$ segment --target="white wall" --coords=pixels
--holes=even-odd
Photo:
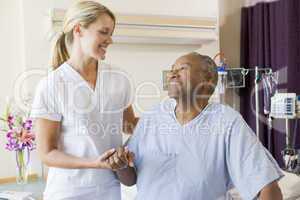
[[[128,0],[124,1],[116,0],[102,0],[98,1],[104,4],[116,12],[123,13],[151,14],[156,15],[188,16],[197,17],[216,17],[218,14],[218,8],[217,10],[218,1],[214,0],[206,1],[208,0],[184,0],[186,1],[178,0],[163,0],[165,1],[157,0],[153,0],[149,1],[145,0]]]
[[[6,97],[12,95],[13,88],[14,82],[22,71],[25,69],[23,64],[24,60],[23,51],[23,46],[22,21],[22,17],[21,6],[18,0],[2,0],[0,3],[0,23],[1,27],[0,34],[0,58],[1,62],[0,67],[0,113],[1,117],[6,105]],[[0,136],[0,164],[1,162],[0,170],[0,177],[11,175],[15,174],[15,157],[14,152],[9,152],[4,149],[6,141],[5,140],[5,135],[1,133]]]
[[[220,50],[224,53],[227,63],[231,67],[240,67],[240,48],[241,14],[241,8],[245,2],[242,0],[219,0],[219,20],[220,25],[219,29],[220,45]],[[240,106],[239,97],[237,94],[237,90],[231,89],[226,90],[226,100],[224,100],[238,111]]]
[[[213,56],[220,50],[218,41],[199,49],[199,46],[153,45],[136,45],[114,44],[109,48],[106,61],[124,69],[133,77],[136,87],[146,81],[155,83],[162,94],[156,98],[150,99],[139,99],[138,102],[140,106],[135,108],[140,112],[150,107],[166,96],[162,92],[161,71],[168,68],[174,62],[177,57],[188,52],[196,50],[209,55]],[[17,27],[22,30],[16,32],[18,38],[24,37],[24,52],[20,52],[20,57],[24,56],[21,66],[10,72],[12,76],[6,76],[6,80],[2,80],[2,72],[0,86],[8,83],[12,83],[13,77],[25,69],[27,73],[35,69],[41,69],[43,73],[47,71],[50,52],[50,43],[47,39],[47,13],[50,8],[66,8],[74,1],[70,0],[45,0],[41,1],[31,0],[26,0],[24,4],[15,2],[22,2],[17,0],[11,1],[5,0],[10,3],[11,8],[6,11],[6,15],[12,15],[18,20],[22,19],[24,26],[24,30],[21,26]],[[154,0],[150,1],[132,0],[123,1],[111,0],[103,0],[102,2],[115,12],[122,13],[132,13],[162,15],[187,16],[198,17],[216,17],[218,12],[217,4],[218,0],[205,1],[207,0],[168,0],[162,1]],[[14,162],[9,162],[6,167],[0,170],[0,176],[13,176],[15,171],[8,168],[14,168]],[[25,84],[29,91],[33,91],[40,75],[36,75],[29,77]],[[147,85],[142,90],[140,94],[155,94],[154,86]],[[8,160],[8,154],[0,150],[0,159]],[[37,159],[33,165],[33,171],[38,171],[40,167]],[[10,12],[17,9],[21,9],[22,17],[16,17],[20,14]],[[14,57],[14,52],[10,51],[6,57],[10,58]],[[22,45],[16,44],[15,49],[22,49]],[[11,33],[7,31],[6,36],[12,38]],[[1,1],[0,6],[3,10],[3,8]],[[11,25],[7,23],[7,28]],[[1,51],[6,51],[1,47]],[[7,65],[10,61],[6,60]],[[7,95],[10,92],[6,90]]]
[[[49,55],[49,44],[46,40],[46,35],[47,29],[46,25],[47,19],[47,13],[50,8],[66,8],[75,1],[73,0],[46,0],[42,1],[30,0],[26,0],[23,6],[24,10],[25,35],[26,41],[25,48],[26,46],[26,67],[36,67],[41,65],[46,66]],[[113,0],[102,0],[100,2],[106,5],[115,12],[122,13],[139,13],[146,14],[169,15],[181,16],[204,17],[215,17],[218,15],[217,0],[212,0],[208,2],[204,0],[188,0],[184,1],[180,0],[168,0],[162,1],[156,0],[152,1],[130,0],[125,1]]]

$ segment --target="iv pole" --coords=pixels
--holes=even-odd
[[[270,68],[260,68],[257,66],[256,65],[254,69],[245,69],[245,74],[248,74],[249,71],[254,71],[255,73],[255,78],[254,82],[255,86],[255,108],[256,126],[256,134],[259,140],[260,138],[260,134],[259,117],[259,83],[261,76],[260,77],[260,72],[267,73],[272,73],[272,69]]]
[[[259,75],[258,68],[256,65],[255,70],[255,81],[254,79],[255,83],[255,105],[256,113],[255,111],[256,121],[256,132],[258,139],[260,139],[260,135],[259,122],[259,93],[258,95],[259,90],[258,86],[259,80]]]
[[[261,77],[260,74],[260,72],[268,73],[272,73],[272,69],[270,68],[260,68],[257,66],[254,67],[256,68],[246,69],[244,68],[242,73],[243,73],[245,77],[247,75],[249,71],[255,71],[255,78],[254,82],[255,86],[255,108],[256,126],[256,134],[258,138],[259,139],[260,139],[260,135],[259,116],[259,84],[258,86]],[[224,55],[222,52],[220,52],[214,56],[213,60],[215,60],[219,55],[222,64],[225,64],[225,60]]]

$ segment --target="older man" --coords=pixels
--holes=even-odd
[[[244,200],[250,200],[258,198],[262,200],[278,200],[283,198],[276,181],[283,176],[280,169],[272,157],[259,141],[253,132],[247,125],[239,113],[227,106],[216,103],[209,103],[209,98],[212,94],[217,83],[217,77],[216,66],[213,60],[207,56],[196,53],[190,53],[177,59],[169,74],[169,85],[168,90],[170,99],[163,102],[142,117],[137,126],[135,132],[128,145],[129,150],[135,154],[134,162],[136,170],[132,167],[126,167],[128,150],[120,149],[109,159],[110,163],[116,170],[121,182],[127,185],[137,184],[138,193],[137,200],[217,200],[226,199],[226,192],[233,187],[237,188]]]

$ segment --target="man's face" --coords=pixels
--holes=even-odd
[[[172,66],[172,68],[167,77],[168,79],[168,93],[169,97],[177,99],[182,98],[189,98],[187,99],[193,98],[197,95],[201,95],[203,91],[202,92],[203,86],[209,83],[205,79],[205,73],[201,69],[201,65],[200,61],[189,55],[179,57],[176,61]]]

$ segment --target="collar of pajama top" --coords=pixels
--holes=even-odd
[[[56,121],[61,121],[61,134],[59,140],[59,148],[65,153],[79,157],[95,159],[105,151],[111,148],[116,148],[122,144],[122,136],[121,132],[122,128],[123,111],[126,107],[130,99],[129,94],[130,85],[125,73],[120,70],[112,68],[104,64],[99,65],[98,70],[98,75],[95,90],[93,90],[81,76],[68,64],[64,63],[57,69],[49,73],[47,77],[42,80],[37,87],[31,117],[36,118],[44,118]],[[59,191],[62,193],[69,194],[65,192],[68,188],[79,187],[90,187],[94,186],[101,187],[101,191],[108,191],[115,186],[119,186],[119,182],[111,170],[91,169],[68,169],[54,168],[50,167],[48,175],[46,191],[48,197]]]
[[[166,200],[164,199],[187,200],[201,199],[209,200],[226,199],[228,190],[234,186],[238,189],[244,199],[254,199],[263,186],[283,176],[277,164],[271,156],[260,143],[252,131],[237,112],[227,106],[215,103],[208,104],[204,110],[196,117],[188,123],[182,126],[178,122],[174,113],[176,103],[174,99],[168,99],[151,110],[140,119],[133,136],[129,142],[129,149],[135,153],[135,164],[138,176],[137,182],[138,192],[138,199],[149,200]]]

